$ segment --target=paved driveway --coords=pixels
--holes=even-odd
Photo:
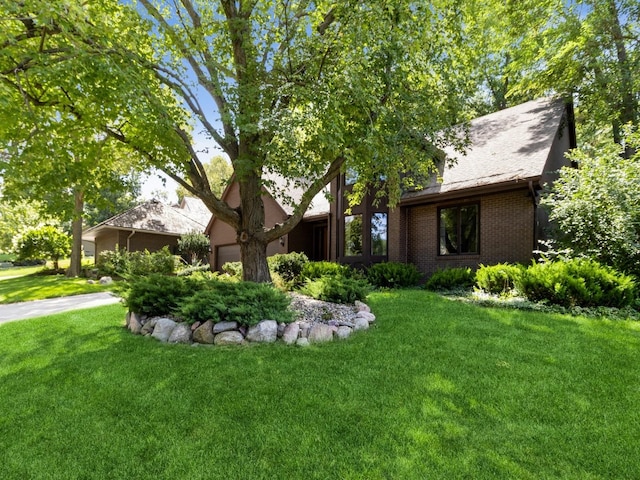
[[[0,305],[0,324],[12,321],[31,318],[58,313],[66,311],[101,306],[120,302],[120,298],[114,296],[108,292],[95,293],[26,302]]]

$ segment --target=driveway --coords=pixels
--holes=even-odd
[[[65,311],[89,308],[118,303],[121,299],[108,292],[95,293],[71,296],[49,299],[18,303],[0,305],[0,324],[12,321],[31,318],[63,312]]]

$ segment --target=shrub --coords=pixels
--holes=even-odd
[[[458,267],[460,268],[452,268],[436,271],[428,280],[425,286],[426,289],[431,290],[450,290],[458,288],[469,288],[473,286],[475,281],[475,275],[471,268]]]
[[[39,228],[31,229],[26,232],[18,239],[16,251],[19,260],[29,260],[52,259],[54,270],[58,270],[58,263],[60,258],[67,257],[71,252],[71,237],[54,226],[44,226]]]
[[[242,278],[242,273],[243,271],[241,262],[225,262],[221,268],[223,272],[233,277],[240,279]]]
[[[366,272],[367,278],[370,284],[377,287],[383,287],[398,288],[414,286],[420,281],[421,275],[415,265],[396,262],[389,262],[385,263],[380,263],[372,265]]]
[[[476,285],[486,292],[494,294],[502,294],[514,290],[524,267],[501,262],[500,264],[489,266],[481,265],[475,274]]]
[[[185,277],[174,277],[157,274],[153,274],[145,277],[140,277],[130,282],[123,294],[125,304],[130,311],[150,316],[165,315],[173,313],[187,297],[191,295],[193,291],[194,284],[186,281]]]
[[[539,302],[547,302],[567,307],[578,306],[582,307],[603,306],[620,308],[633,304],[636,297],[636,286],[633,277],[618,273],[610,267],[604,266],[593,260],[581,259],[573,259],[559,262],[534,263],[522,272],[517,287],[529,300]]]
[[[339,275],[347,277],[351,276],[351,270],[349,266],[327,261],[315,261],[311,262],[308,262],[304,265],[301,276],[311,280],[326,276],[337,276]]]
[[[325,276],[312,280],[308,280],[300,292],[320,300],[337,303],[353,303],[357,300],[363,301],[369,292],[371,287],[366,280],[348,277],[341,275],[334,276]]]
[[[195,265],[199,262],[207,262],[207,257],[211,247],[209,238],[204,233],[192,232],[182,235],[177,244],[179,252],[185,256],[191,265]]]
[[[129,256],[127,250],[121,249],[116,245],[115,250],[111,251],[112,250],[103,251],[99,253],[96,263],[99,275],[121,276],[129,271],[129,263],[130,265]]]
[[[276,273],[286,282],[295,284],[301,282],[301,275],[305,264],[308,263],[308,258],[304,253],[293,252],[285,254],[276,254],[268,258],[268,261],[270,270]]]
[[[269,285],[250,282],[224,282],[215,280],[207,283],[205,290],[200,290],[185,300],[178,313],[183,320],[189,323],[208,320],[217,321],[235,321],[243,325],[252,326],[266,319],[275,320],[279,322],[287,322],[292,320],[292,314],[288,309],[290,301],[286,295]]]
[[[194,265],[179,269],[176,274],[179,276],[189,276],[195,273],[206,273],[211,271],[210,265],[206,264],[207,265],[198,264]]]
[[[155,252],[143,251],[129,252],[124,249],[120,249],[116,246],[115,251],[104,251],[99,254],[97,264],[98,271],[99,275],[114,275],[126,278],[130,276],[142,276],[156,274],[170,275],[175,271],[176,259],[165,245],[161,250]]]

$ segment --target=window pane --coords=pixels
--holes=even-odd
[[[362,215],[353,215],[344,217],[344,256],[358,256],[362,255],[362,234],[363,230],[362,225]]]
[[[440,210],[440,255],[457,254],[458,252],[458,208],[444,208]]]
[[[374,213],[371,218],[371,255],[383,256],[387,255],[387,213]]]
[[[460,232],[461,236],[460,241],[460,253],[478,253],[478,205],[471,205],[469,206],[460,207]]]

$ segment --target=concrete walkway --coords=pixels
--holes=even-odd
[[[117,303],[121,300],[108,292],[95,293],[71,296],[26,302],[0,305],[0,324],[12,321],[20,320],[53,314],[71,310],[90,308]]]

